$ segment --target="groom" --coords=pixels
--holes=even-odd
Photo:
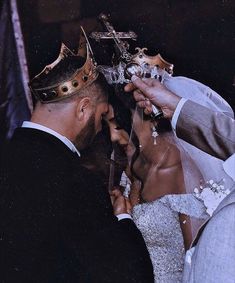
[[[11,283],[19,282],[58,283],[154,283],[152,265],[143,238],[128,214],[125,200],[119,193],[114,191],[112,195],[113,207],[107,192],[100,180],[80,164],[78,149],[82,149],[89,145],[97,132],[101,129],[102,116],[108,111],[106,84],[97,72],[89,53],[86,60],[71,53],[66,47],[62,46],[61,52],[57,60],[46,68],[30,82],[30,87],[36,99],[36,106],[30,121],[24,122],[22,127],[17,129],[5,152],[5,158],[1,164],[0,187],[0,217],[1,253],[0,282]]]
[[[142,80],[134,76],[132,83],[126,86],[126,91],[133,91],[136,100],[139,106],[145,108],[146,113],[150,113],[152,108],[151,103],[161,108],[165,118],[171,119],[173,128],[176,130],[177,137],[181,138],[204,151],[225,161],[223,166],[227,174],[231,176],[235,182],[235,120],[223,114],[211,110],[192,101],[183,99],[168,89],[156,80],[148,79]],[[235,188],[220,204],[214,212],[212,218],[202,226],[193,244],[191,249],[187,252],[184,271],[184,283],[213,283],[218,282],[235,283]],[[188,90],[190,95],[190,88]]]

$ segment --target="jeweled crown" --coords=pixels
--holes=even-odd
[[[120,61],[118,65],[110,67],[111,66],[98,66],[98,70],[104,75],[106,79],[109,84],[118,84],[129,83],[131,80],[131,76],[135,75],[141,78],[152,78],[157,79],[163,83],[164,79],[172,75],[173,73],[173,69],[174,65],[168,62],[162,58],[160,54],[154,56],[150,56],[145,53],[147,48],[140,49],[142,48],[136,47],[137,53],[130,56],[129,62]]]
[[[93,82],[95,81],[98,76],[97,65],[93,57],[89,47],[89,43],[86,44],[87,50],[87,54],[85,62],[81,67],[76,69],[74,73],[68,78],[59,82],[56,84],[40,87],[40,83],[36,83],[39,81],[43,81],[55,67],[59,65],[64,60],[69,57],[76,58],[81,58],[79,55],[74,53],[67,47],[62,43],[60,53],[58,57],[52,64],[48,65],[37,75],[30,81],[29,86],[35,98],[43,103],[47,103],[59,101],[67,98],[77,94],[80,90],[85,88]]]
[[[109,66],[99,66],[98,68],[100,72],[104,75],[106,79],[109,84],[121,84],[130,82],[132,76],[135,75],[141,78],[152,78],[157,79],[163,82],[164,78],[173,74],[173,69],[174,65],[168,62],[162,58],[160,54],[153,56],[149,56],[144,52],[148,49],[136,47],[137,53],[132,55],[128,50],[130,45],[124,40],[129,39],[136,40],[137,36],[134,32],[116,32],[114,28],[111,24],[108,15],[102,14],[98,17],[102,21],[108,32],[94,32],[89,36],[99,42],[102,39],[111,39],[114,41],[118,55],[118,60],[119,64],[111,67]]]
[[[174,65],[164,60],[160,54],[158,54],[154,56],[150,56],[145,53],[148,49],[146,48],[142,48],[137,47],[136,49],[138,52],[132,56],[130,64],[135,64],[152,68],[157,67],[168,72],[169,74],[173,74],[173,69]]]

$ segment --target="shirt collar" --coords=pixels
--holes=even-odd
[[[54,136],[60,140],[73,152],[78,154],[79,157],[80,155],[80,153],[72,142],[64,136],[53,130],[49,128],[39,124],[32,122],[28,121],[24,121],[22,125],[23,128],[31,128],[43,131],[48,133]]]

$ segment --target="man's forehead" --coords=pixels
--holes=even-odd
[[[101,103],[106,103],[107,105],[108,101],[108,98],[106,97],[102,97],[98,99],[98,102]]]
[[[101,92],[99,92],[97,96],[94,98],[97,103],[108,103],[108,96]]]

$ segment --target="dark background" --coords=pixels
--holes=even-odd
[[[132,44],[132,46],[148,47],[148,54],[153,55],[159,53],[167,60],[174,64],[174,75],[181,75],[193,78],[211,87],[227,100],[235,110],[235,87],[233,86],[235,73],[235,1],[201,0],[197,1],[187,0],[144,0],[61,0],[18,0],[18,5],[26,48],[30,77],[36,75],[43,67],[56,59],[60,48],[61,41],[65,42],[70,48],[74,49],[79,46],[80,30],[79,25],[82,24],[88,33],[93,30],[102,31],[103,29],[96,19],[100,12],[109,13],[113,24],[117,31],[125,31],[132,30],[136,32],[138,36],[137,43]],[[97,56],[102,60],[102,54],[106,49],[99,51]],[[108,43],[103,43],[104,47],[108,47]]]
[[[29,74],[31,78],[41,71],[45,65],[49,64],[57,58],[62,41],[75,51],[78,47],[80,42],[80,24],[84,27],[87,33],[105,30],[97,20],[97,16],[102,12],[110,14],[112,23],[117,31],[125,31],[132,30],[138,34],[138,41],[131,43],[131,52],[134,52],[134,47],[147,47],[149,55],[161,54],[164,58],[175,65],[173,74],[194,78],[209,86],[226,99],[235,111],[235,69],[234,65],[235,59],[235,1],[223,0],[173,0],[85,0],[17,0],[28,64]],[[5,140],[10,138],[15,128],[30,118],[30,114],[23,85],[15,39],[19,36],[14,33],[11,16],[10,0],[0,0],[0,158]],[[109,180],[110,160],[110,154],[113,148],[107,135],[109,130],[104,126],[103,131],[97,135],[93,144],[83,153],[81,159],[88,168],[98,172],[107,184]],[[98,63],[110,64],[113,42],[106,41],[101,44],[91,41]],[[114,159],[120,162],[114,166],[121,173],[125,165],[121,155]]]

